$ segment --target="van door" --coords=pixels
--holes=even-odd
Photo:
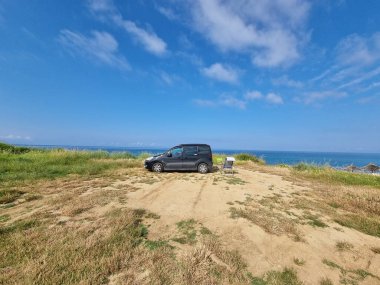
[[[164,169],[167,170],[182,170],[182,160],[183,148],[181,147],[176,147],[168,151],[167,155],[162,160],[164,163]]]
[[[197,168],[197,163],[199,159],[198,151],[198,147],[196,146],[184,146],[183,154],[183,158],[182,163],[183,170],[196,170]]]

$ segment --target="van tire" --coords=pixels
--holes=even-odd
[[[200,163],[198,166],[198,172],[202,174],[206,174],[208,171],[208,165],[205,163]]]
[[[163,171],[163,166],[162,164],[157,162],[158,163],[154,163],[152,167],[152,171],[158,173],[164,172]]]

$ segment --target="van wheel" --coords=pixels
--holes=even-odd
[[[208,167],[206,163],[202,163],[198,165],[198,172],[202,174],[204,174],[208,172]]]
[[[153,163],[152,169],[153,171],[158,173],[163,172],[163,165],[160,163],[155,163],[154,165]]]

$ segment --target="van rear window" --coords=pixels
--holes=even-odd
[[[210,147],[206,146],[199,146],[198,149],[199,154],[206,154],[210,153]]]

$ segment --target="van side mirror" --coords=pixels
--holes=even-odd
[[[172,157],[172,153],[170,151],[168,154],[167,152],[167,157]]]

